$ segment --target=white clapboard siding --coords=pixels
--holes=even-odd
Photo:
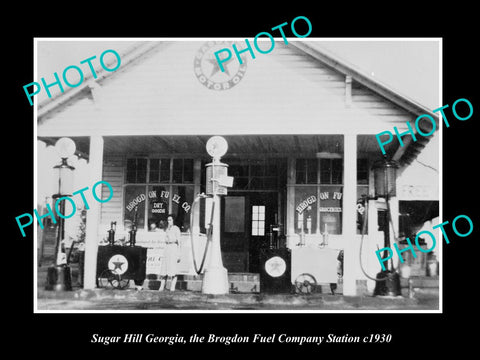
[[[123,189],[124,177],[124,156],[109,156],[104,158],[103,173],[103,180],[108,182],[113,188],[113,198],[107,202],[102,204],[101,219],[101,223],[103,227],[108,226],[108,228],[111,221],[116,221],[119,228],[122,222]],[[109,196],[109,191],[107,187],[103,185],[102,198],[105,199]]]

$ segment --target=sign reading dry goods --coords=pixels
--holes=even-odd
[[[242,57],[242,65],[237,61],[232,61],[232,59],[223,62],[224,71],[221,71],[220,67],[214,54],[217,51],[233,44],[233,41],[208,41],[199,48],[194,59],[194,71],[195,75],[201,84],[211,90],[226,90],[231,88],[238,84],[245,74],[247,66],[247,61],[245,57]]]

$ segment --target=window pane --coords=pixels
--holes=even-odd
[[[307,166],[307,178],[306,180],[308,184],[316,184],[317,182],[317,174],[318,160],[316,159],[309,159],[308,158],[306,168]]]
[[[259,163],[255,163],[250,166],[250,176],[262,176],[264,175],[263,170],[264,172],[264,165]]]
[[[265,234],[265,222],[263,221],[259,221],[258,224],[258,236],[264,236]]]
[[[342,226],[343,197],[343,186],[320,186],[320,192],[322,195],[319,202],[320,222],[320,232],[323,233],[326,231],[330,234],[341,234]]]
[[[147,159],[141,158],[143,159],[137,159],[137,171],[136,178],[137,176],[136,183],[146,183],[147,167]]]
[[[259,177],[252,177],[250,180],[250,185],[249,189],[254,190],[261,190],[264,188],[263,185],[263,178]]]
[[[136,218],[137,229],[144,229],[145,209],[145,203],[146,199],[145,190],[145,186],[141,185],[129,185],[125,187],[124,206],[124,225],[126,229],[131,229],[132,225]]]
[[[307,186],[302,187],[295,187],[295,233],[316,233],[317,221],[317,186]]]
[[[166,158],[160,159],[161,163],[160,164],[160,182],[170,182],[170,159]]]
[[[248,175],[248,166],[244,165],[230,165],[228,169],[229,176],[230,175],[234,177],[247,177]]]
[[[159,167],[160,159],[150,159],[150,163],[149,180],[150,183],[154,183],[159,182]]]
[[[320,159],[320,183],[323,184],[331,184],[331,176],[332,172],[331,163],[331,159]]]
[[[278,171],[278,167],[276,163],[274,161],[276,160],[267,160],[266,171],[266,176],[277,176]]]
[[[136,181],[136,172],[137,168],[136,163],[136,159],[127,159],[127,163],[126,180],[127,183],[135,183]]]
[[[247,189],[248,185],[248,178],[236,177],[234,177],[234,180],[233,189],[240,190],[242,190]]]
[[[279,179],[276,177],[265,177],[264,180],[264,189],[277,189],[278,187],[277,180]]]
[[[343,159],[332,159],[332,184],[342,184],[343,182]]]
[[[188,183],[193,182],[193,172],[194,163],[193,159],[184,159],[183,166],[183,181],[184,183]]]
[[[147,215],[148,221],[148,227],[149,231],[155,231],[159,228],[166,228],[170,194],[167,187],[154,185],[155,186],[148,186],[148,211]]]
[[[357,184],[360,185],[367,185],[368,183],[368,164],[367,159],[358,159],[357,162]]]
[[[189,230],[190,224],[190,208],[193,201],[194,187],[192,186],[171,186],[172,191],[170,195],[170,199],[172,206],[172,213],[174,216],[174,223],[179,227],[182,232]]]
[[[173,167],[172,182],[175,183],[182,183],[183,160],[184,159],[173,159]]]
[[[252,236],[258,236],[258,231],[256,222],[253,222],[252,225]]]
[[[127,159],[127,164],[126,175],[127,183],[145,183],[146,179],[147,159],[137,158],[133,158],[131,159]]]
[[[306,182],[306,160],[304,159],[296,159],[296,183],[299,184],[305,184]]]

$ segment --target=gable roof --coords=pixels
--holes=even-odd
[[[131,67],[142,62],[171,45],[173,41],[153,41],[149,42],[141,42],[136,46],[120,54],[122,59],[122,67],[113,72],[107,72],[98,69],[98,79],[87,77],[80,87],[69,89],[55,97],[44,102],[38,106],[38,125],[43,124],[44,120],[65,109],[86,97],[95,100],[98,85],[113,78],[118,78],[120,74],[128,72]],[[371,91],[414,116],[425,114],[431,115],[438,124],[438,117],[428,109],[409,98],[363,73],[358,69],[348,64],[325,50],[320,50],[310,42],[302,41],[291,41],[287,47],[291,47],[289,51],[295,50],[310,58],[314,61],[327,67],[344,76],[350,76],[354,82],[360,84]],[[401,160],[408,163],[410,158],[416,156],[429,139],[420,136],[418,141],[403,147],[399,147],[395,155],[396,160]],[[389,124],[385,123],[380,131],[393,129]],[[403,121],[412,121],[413,117],[406,117]],[[201,108],[198,114],[208,116],[201,112],[206,110]],[[190,124],[184,123],[179,126],[190,127]],[[136,116],[137,110],[133,113],[125,116]],[[402,119],[401,113],[395,121]],[[143,105],[138,105],[138,113]],[[232,126],[239,123],[234,120]],[[217,103],[213,103],[211,107],[214,108]],[[286,109],[279,109],[280,113]],[[297,107],[302,108],[300,103]],[[194,102],[194,95],[191,100]],[[147,126],[152,125],[147,122]],[[405,140],[408,142],[410,138]]]
[[[336,70],[346,76],[351,76],[352,79],[375,92],[388,100],[412,113],[416,117],[423,114],[428,114],[434,119],[437,129],[439,129],[439,117],[428,108],[409,97],[401,93],[384,83],[369,76],[364,72],[341,59],[324,48],[320,48],[313,42],[294,41],[290,43],[307,54]],[[417,141],[413,142],[411,136],[404,139],[405,146],[399,147],[392,158],[397,161],[402,165],[406,164],[410,164],[425,147],[430,140],[430,137],[417,136]],[[413,125],[412,127],[416,133],[416,129]],[[392,129],[384,129],[391,131]]]
[[[151,42],[141,42],[128,48],[119,54],[121,58],[121,67],[113,72],[106,71],[101,67],[97,65],[94,70],[98,77],[94,79],[91,73],[85,74],[82,84],[74,88],[66,87],[64,92],[56,94],[52,98],[44,99],[38,106],[37,112],[38,124],[41,124],[43,119],[52,112],[57,111],[70,103],[79,99],[79,97],[87,95],[93,96],[92,94],[100,83],[105,80],[118,75],[123,69],[136,63],[153,52],[168,46],[168,42],[160,42],[155,41]]]
[[[348,63],[323,47],[320,47],[317,42],[307,41],[292,41],[291,45],[295,47],[346,76],[351,76],[353,80],[374,91],[392,102],[416,115],[425,114],[429,114],[438,121],[438,116],[429,109],[418,102],[394,89],[390,86],[382,82],[378,78],[373,78],[357,67]]]

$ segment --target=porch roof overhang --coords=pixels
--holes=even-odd
[[[225,135],[229,147],[226,157],[256,158],[261,157],[303,157],[342,156],[344,151],[344,142],[343,135],[337,134],[311,135]],[[154,154],[183,157],[184,156],[208,157],[206,150],[206,144],[209,138],[214,135],[172,135],[164,136],[156,135],[134,136],[104,136],[104,155],[125,155],[146,156]],[[359,135],[357,146],[358,157],[367,157],[374,158],[379,156],[378,145],[373,135]],[[77,146],[77,156],[88,159],[89,155],[89,137],[72,137]],[[48,145],[54,145],[59,137],[38,137]],[[396,145],[392,143],[385,146],[390,154],[395,152]]]

